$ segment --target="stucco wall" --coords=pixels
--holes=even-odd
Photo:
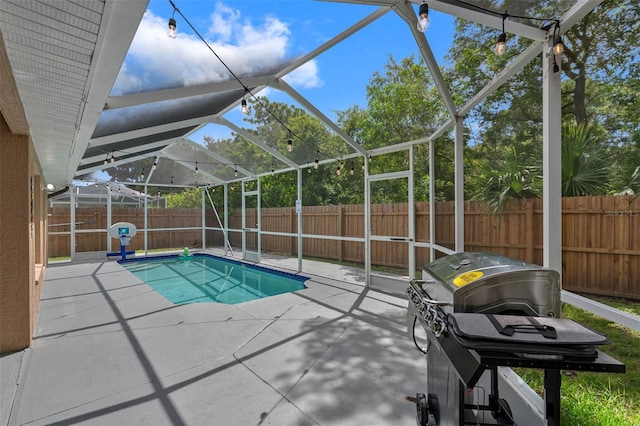
[[[35,288],[35,228],[31,224],[36,218],[36,210],[31,211],[31,201],[33,192],[35,208],[35,197],[42,197],[42,192],[32,179],[32,169],[35,159],[34,151],[28,136],[12,134],[4,118],[0,115],[0,285],[0,353],[8,352],[22,349],[30,345],[40,293]]]

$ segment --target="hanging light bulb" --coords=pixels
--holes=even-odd
[[[145,175],[144,170],[143,168],[142,171],[140,175],[140,180],[144,180],[145,179]]]
[[[319,165],[319,160],[317,156],[316,157],[314,163],[314,169],[318,169]]]
[[[153,170],[156,170],[157,168],[157,162],[154,161],[153,166]]]
[[[195,162],[195,170],[196,174],[199,174],[199,171],[198,164],[199,163]]]
[[[115,158],[114,151],[112,151],[111,155],[110,162],[113,163],[115,162]]]
[[[354,167],[353,165],[350,170],[350,175],[354,175],[355,172]]]
[[[106,165],[109,163],[109,156],[107,153],[107,156],[104,161],[103,164]]]
[[[372,156],[370,153],[368,156],[368,161],[371,162],[372,160]]]
[[[248,114],[248,112],[247,101],[243,98],[241,102],[241,112],[244,114]]]
[[[344,161],[341,160],[340,162],[340,166],[339,166],[341,170],[344,169],[345,165],[344,166]]]
[[[365,162],[363,158],[361,168],[363,170],[365,170]]]
[[[341,173],[341,169],[339,165],[336,169],[336,173],[339,177]]]
[[[237,167],[238,166],[234,165],[234,176],[236,177],[238,176],[238,172]]]
[[[293,148],[293,143],[291,137],[291,132],[289,132],[289,138],[287,144],[287,150],[288,152],[292,152]]]
[[[168,37],[176,39],[176,33],[177,25],[176,21],[173,17],[173,16],[169,19],[168,28]]]
[[[421,32],[425,32],[429,27],[430,23],[428,15],[429,13],[429,8],[427,3],[423,2],[420,6],[418,16],[417,29]]]
[[[564,49],[564,45],[561,36],[557,35],[554,40],[553,53],[556,55],[560,55],[563,53]]]
[[[505,53],[506,47],[505,21],[508,15],[504,14],[502,20],[502,33],[498,36],[498,41],[495,48],[495,53],[499,56],[503,55]]]
[[[275,172],[273,166],[271,169],[271,175],[274,176]]]
[[[505,53],[506,47],[506,35],[504,32],[499,35],[498,41],[495,48],[495,53],[499,56],[503,55]]]

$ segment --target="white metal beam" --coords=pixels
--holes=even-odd
[[[554,56],[550,49],[554,41],[550,36],[542,50],[543,116],[543,266],[556,271],[562,276],[562,187],[561,143],[562,139],[561,130],[561,72],[552,72]]]
[[[409,3],[404,2],[394,4],[393,8],[403,20],[407,23],[423,57],[449,114],[454,121],[458,114],[456,110],[456,106],[450,91],[442,75],[440,68],[426,39],[424,34],[417,29],[417,17],[412,7]]]
[[[501,12],[488,13],[478,8],[469,7],[454,0],[425,0],[431,10],[434,10],[472,22],[497,29],[502,31],[502,19]],[[505,32],[515,34],[532,40],[543,41],[545,37],[544,31],[538,28],[513,21],[507,20],[505,23]],[[392,7],[400,3],[396,0],[323,0],[323,1],[354,4],[369,5],[384,7]],[[421,4],[424,0],[407,0],[408,3]]]
[[[113,109],[133,106],[182,98],[214,93],[220,93],[233,90],[242,89],[243,85],[235,79],[227,81],[203,84],[176,88],[166,89],[147,92],[113,97],[109,97],[105,105],[105,109]],[[241,79],[246,87],[264,86],[275,76],[263,76]]]
[[[575,3],[564,15],[560,20],[560,33],[563,34],[572,27],[579,22],[589,13],[602,3],[605,0],[580,0]]]
[[[351,147],[363,155],[366,155],[366,151],[361,145],[356,142],[337,125],[333,122],[323,113],[282,79],[278,79],[273,85],[277,84],[279,89],[283,90],[299,103],[312,114],[324,123],[347,143]]]
[[[94,147],[139,138],[166,132],[182,128],[192,127],[204,123],[209,123],[212,119],[212,115],[206,115],[200,117],[148,127],[109,135],[95,138],[91,140],[91,146]]]
[[[232,130],[259,147],[294,169],[300,168],[300,166],[263,142],[257,139],[255,136],[243,129],[226,119],[221,117],[214,117],[213,122],[229,127]]]
[[[90,168],[78,169],[74,175],[74,177],[92,173],[98,171],[105,170],[112,167],[129,163],[137,161],[146,158],[152,157],[158,154],[156,152],[152,152],[130,157],[128,157],[125,159],[116,161],[107,165],[100,164]]]
[[[489,13],[472,7],[467,7],[462,3],[450,0],[442,0],[438,1],[432,0],[428,0],[429,7],[434,10],[458,17],[458,18],[502,31],[502,12]],[[538,41],[544,41],[546,36],[546,32],[538,28],[528,25],[523,24],[507,19],[505,22],[505,32]],[[419,4],[422,0],[412,0],[413,3]]]
[[[141,145],[133,145],[127,148],[117,152],[122,152],[126,151],[126,154],[131,154],[156,148],[160,150],[173,143],[177,139],[173,139]],[[106,153],[101,153],[101,154],[83,158],[80,163],[80,165],[91,164],[97,162],[103,161],[105,157]],[[98,170],[103,169],[103,170],[129,162],[129,159],[117,160],[117,156],[115,161],[112,163],[110,162],[106,165],[98,166]]]
[[[509,64],[504,70],[499,73],[484,87],[473,97],[462,106],[459,111],[459,115],[465,116],[476,106],[483,101],[516,74],[536,57],[540,54],[543,43],[539,42],[534,42]]]
[[[339,34],[312,51],[292,63],[281,71],[277,73],[276,77],[282,77],[297,68],[323,53],[368,25],[387,13],[390,9],[390,5],[384,5],[386,6],[379,9],[374,12]]]
[[[168,159],[172,160],[183,167],[195,173],[195,164],[192,166],[190,162],[188,162],[181,158],[172,154],[167,153],[163,153],[163,156]],[[223,184],[224,181],[217,177],[203,170],[199,170],[198,173],[202,174],[202,176],[211,180],[217,184]]]
[[[197,150],[203,154],[216,161],[220,162],[229,166],[233,166],[238,172],[243,174],[247,176],[253,177],[254,173],[238,165],[232,161],[215,153],[196,143],[190,139],[186,138],[183,141],[184,144],[188,145]]]
[[[458,117],[454,130],[454,167],[455,209],[454,213],[455,233],[455,251],[459,253],[464,251],[464,164],[464,128],[462,119]],[[430,172],[432,178],[435,174]]]

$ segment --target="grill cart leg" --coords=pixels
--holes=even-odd
[[[560,426],[560,401],[561,377],[559,369],[544,369],[544,388],[545,410],[545,417],[547,421],[547,426]]]
[[[491,374],[491,393],[489,396],[489,408],[494,419],[501,425],[513,425],[514,423],[512,412],[506,400],[499,397],[498,386],[498,372],[497,367],[493,367],[489,370]]]

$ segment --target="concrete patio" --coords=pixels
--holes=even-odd
[[[367,289],[360,271],[305,260],[305,270],[323,271],[323,277],[305,272],[310,278],[305,290],[236,305],[208,304],[173,305],[114,261],[50,265],[46,273],[34,343],[29,350],[2,356],[2,425],[241,425],[415,425],[415,405],[405,398],[426,391],[426,361],[414,346],[407,328],[407,300]],[[293,270],[292,260],[273,258],[271,263]],[[325,277],[332,269],[334,278]]]

